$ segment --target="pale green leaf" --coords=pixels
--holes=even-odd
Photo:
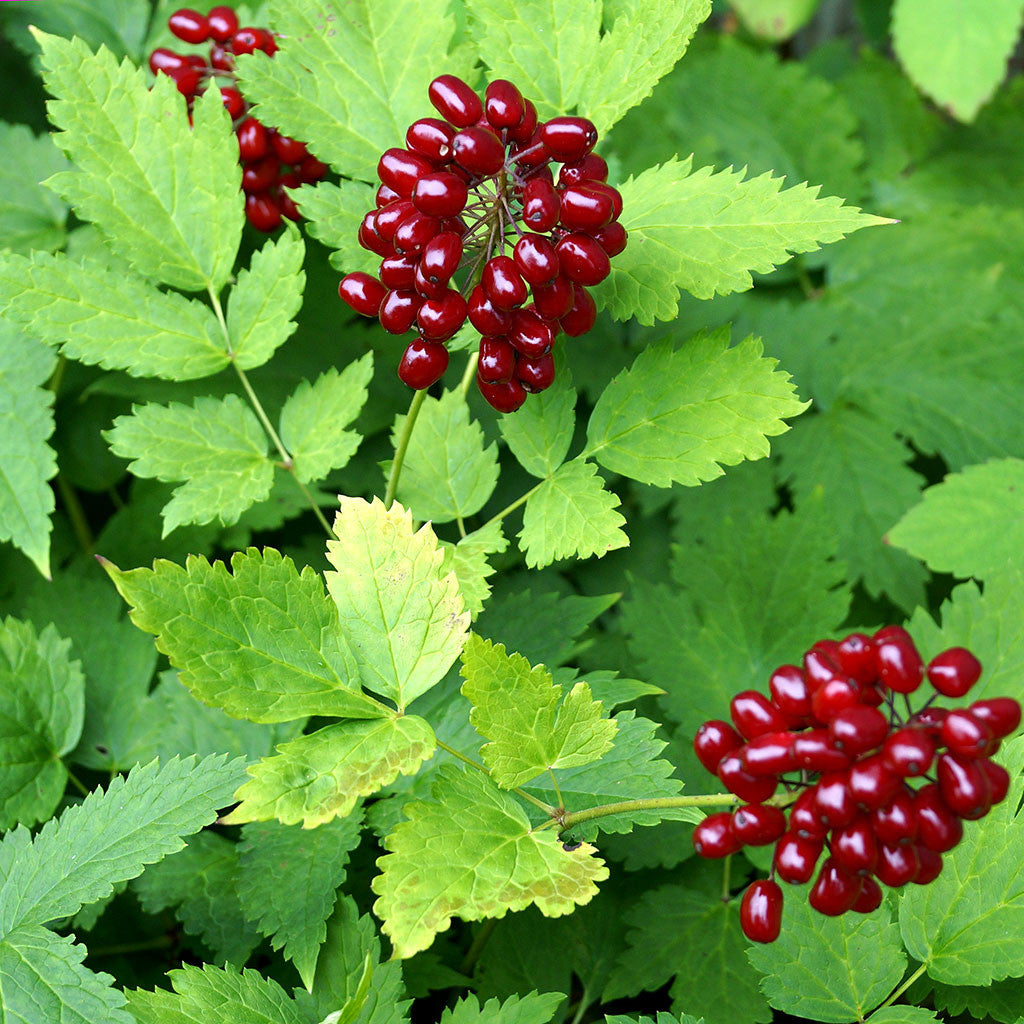
[[[821,0],[730,0],[730,6],[737,14],[746,29],[763,40],[775,43],[787,40],[811,19],[819,7]]]
[[[32,624],[11,618],[0,620],[0,831],[20,822],[29,826],[51,817],[64,792],[68,775],[61,758],[71,751],[81,734],[84,714],[84,680],[79,663],[70,661],[70,641],[61,638],[51,625],[37,634]]]
[[[752,272],[769,273],[796,253],[810,252],[861,228],[886,222],[832,197],[818,198],[819,188],[801,184],[782,190],[782,179],[765,174],[744,181],[744,172],[728,169],[715,172],[709,166],[691,172],[692,162],[673,159],[621,184],[624,208],[621,220],[630,235],[628,247],[613,260],[611,277],[596,290],[596,298],[618,320],[636,316],[642,325],[676,318],[680,289],[702,299],[752,288]]]
[[[413,775],[435,749],[435,737],[429,725],[419,717],[411,715],[365,721],[351,721],[335,724],[278,746],[278,753],[247,768],[251,779],[240,788],[236,796],[243,802],[223,820],[235,824],[275,818],[284,824],[301,824],[308,829],[350,814],[359,798],[376,792],[402,774]]]
[[[0,249],[7,247],[15,252],[26,253],[35,249],[52,251],[62,247],[66,238],[65,227],[67,208],[52,192],[39,184],[47,177],[66,167],[66,162],[48,135],[35,136],[27,125],[0,123],[0,151],[18,156],[0,164]]]
[[[1006,75],[1008,62],[1018,41],[1024,7],[1020,0],[988,0],[982,5],[965,4],[960,0],[895,0],[892,10],[892,36],[895,53],[911,80],[927,95],[945,110],[962,121],[972,121],[983,104],[989,100]]]
[[[769,455],[769,438],[790,429],[784,420],[798,415],[808,407],[797,398],[789,374],[776,369],[778,361],[764,357],[760,339],[749,338],[731,347],[728,326],[711,333],[700,332],[677,349],[671,337],[642,351],[628,371],[617,376],[605,389],[590,417],[586,455],[594,457],[607,469],[662,488],[677,482],[692,486],[722,475],[722,467]]]
[[[609,551],[628,546],[629,539],[622,529],[626,521],[617,510],[620,504],[619,496],[605,489],[594,463],[578,459],[561,466],[530,495],[524,511],[523,526],[518,538],[529,568],[541,568],[561,559],[572,557],[582,559],[594,556],[601,557]]]
[[[942,482],[927,489],[921,502],[907,512],[888,534],[887,541],[923,560],[933,571],[951,573],[957,576],[985,578],[1017,565],[1024,540],[1024,460],[1009,458],[969,467],[959,473],[949,475]]]
[[[379,270],[380,257],[358,245],[358,229],[367,212],[375,207],[375,187],[362,181],[343,180],[340,186],[326,180],[313,185],[305,185],[293,195],[306,221],[308,232],[333,251],[330,258],[331,265],[341,272],[363,271],[376,275]]]
[[[497,444],[486,446],[482,428],[478,421],[470,419],[468,405],[460,390],[444,392],[440,400],[427,396],[420,409],[407,450],[398,487],[398,498],[419,519],[442,523],[473,515],[481,509],[493,492],[499,476]],[[396,417],[392,432],[392,442],[396,449],[408,417],[403,414]]]
[[[492,590],[488,580],[496,571],[487,560],[487,555],[504,553],[508,546],[508,540],[504,537],[501,520],[489,523],[460,539],[458,543],[440,542],[445,556],[442,566],[443,571],[453,571],[457,577],[459,588],[467,609],[473,618],[481,612]]]
[[[467,921],[501,916],[534,904],[548,917],[559,917],[588,902],[597,892],[596,882],[606,879],[609,872],[589,843],[567,851],[552,830],[534,832],[519,802],[480,773],[444,765],[432,790],[432,801],[407,804],[406,817],[383,841],[388,853],[377,861],[381,872],[371,884],[378,897],[374,909],[399,958],[406,958],[428,947],[438,933],[447,929],[454,914]]]
[[[85,42],[40,34],[45,85],[56,99],[47,105],[51,120],[62,132],[54,138],[77,169],[54,175],[50,180],[55,191],[71,204],[82,218],[98,224],[115,250],[128,258],[142,274],[169,285],[193,291],[221,288],[231,273],[243,224],[237,144],[218,92],[213,88],[195,102],[192,126],[187,119],[185,101],[168,75],[158,75],[151,89],[144,72],[127,61],[119,65],[109,50],[93,55]]]
[[[312,830],[283,825],[276,821],[249,824],[243,828],[239,852],[240,873],[236,884],[243,909],[264,935],[271,937],[274,950],[283,949],[283,955],[294,963],[307,989],[312,987],[319,954],[327,934],[327,920],[334,910],[337,889],[345,879],[349,854],[359,843],[363,815],[358,810],[346,817],[327,822]],[[286,872],[292,883],[283,888],[279,881]]]
[[[145,866],[183,848],[182,837],[197,832],[216,818],[218,810],[229,804],[241,774],[242,763],[221,757],[210,757],[198,762],[193,758],[135,768],[127,777],[115,776],[106,791],[97,790],[44,825],[34,838],[22,827],[6,834],[0,844],[0,935],[6,936],[19,925],[44,923],[76,913],[82,905],[106,898],[117,883],[138,876]]]
[[[12,295],[6,313],[29,334],[59,348],[63,356],[107,369],[123,369],[133,376],[155,376],[175,380],[187,380],[208,376],[228,366],[229,356],[213,312],[208,305],[173,292],[162,292],[139,277],[110,269],[98,263],[80,262],[62,254],[37,253],[32,259],[16,256],[0,257],[0,286]]]
[[[463,997],[452,1007],[447,1008],[441,1016],[440,1024],[547,1024],[553,1019],[556,1010],[566,997],[561,993],[541,993],[531,992],[523,996],[513,994],[503,1001],[493,998],[481,1005],[477,997],[472,994]]]
[[[230,573],[224,562],[209,563],[204,556],[189,556],[184,567],[160,559],[153,567],[123,571],[108,562],[103,565],[130,608],[133,623],[157,637],[156,645],[179,671],[181,680],[200,700],[256,722],[281,722],[316,714],[336,717],[375,718],[387,710],[359,689],[357,663],[339,627],[335,605],[325,596],[321,577],[309,566],[300,573],[290,559],[267,547],[262,553],[254,549],[233,554]]]
[[[555,383],[548,389],[533,397],[513,416],[502,416],[498,423],[503,438],[523,468],[533,475],[542,478],[549,477],[564,462],[571,443],[576,423],[575,410],[577,396],[568,367],[560,364],[557,368]]]
[[[342,629],[351,643],[364,687],[394,700],[400,709],[436,684],[450,668],[464,646],[470,615],[465,610],[455,574],[442,570],[443,554],[429,523],[414,533],[411,514],[396,501],[388,510],[378,498],[369,503],[362,499],[344,497],[333,527],[337,540],[328,541],[328,559],[337,571],[326,573],[328,590],[338,609]]]
[[[277,239],[268,241],[253,254],[249,267],[242,270],[230,292],[227,308],[227,327],[236,362],[244,371],[266,363],[296,329],[295,317],[301,307],[306,276],[303,270],[305,245],[297,229],[290,227]]]
[[[112,428],[104,433],[114,454],[132,460],[128,468],[135,476],[170,482],[182,481],[162,511],[164,537],[180,525],[217,521],[230,526],[255,502],[266,499],[273,483],[274,467],[267,455],[267,436],[255,415],[241,397],[230,393],[221,399],[199,396],[191,407],[176,402],[166,406],[153,403],[133,406],[132,414],[115,418]]]
[[[280,427],[282,440],[292,457],[296,476],[302,482],[324,479],[332,470],[345,467],[360,443],[360,434],[349,427],[359,414],[366,400],[373,371],[373,353],[369,352],[340,371],[333,367],[320,375],[313,384],[303,381],[285,403],[281,413]]]

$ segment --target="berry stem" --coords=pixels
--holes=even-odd
[[[740,799],[732,793],[721,793],[686,796],[637,799],[602,805],[575,812],[567,812],[561,816],[560,827],[564,832],[579,823],[615,814],[635,812],[648,809],[695,807],[727,807],[739,805]]]
[[[478,362],[479,355],[477,350],[469,353],[465,370],[460,383],[460,389],[462,396],[466,396],[474,378]]]
[[[731,898],[731,865],[732,855],[730,854],[724,858],[723,865],[723,875],[721,897],[722,903],[728,903]]]
[[[894,991],[881,1005],[878,1009],[882,1009],[891,1005],[911,987],[926,971],[927,965],[923,963],[898,987]]]
[[[411,402],[402,431],[397,443],[384,498],[385,509],[390,509],[394,501],[404,459],[410,442],[413,429],[420,410],[427,396],[427,389],[416,391]]]

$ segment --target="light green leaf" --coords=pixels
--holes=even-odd
[[[787,40],[810,20],[820,5],[821,0],[730,0],[730,6],[737,14],[746,29],[763,40],[775,43]]]
[[[489,523],[460,539],[458,543],[440,542],[445,556],[442,566],[443,571],[453,571],[457,577],[459,588],[467,609],[473,618],[481,612],[491,592],[491,588],[488,579],[496,571],[487,560],[487,555],[504,553],[508,546],[508,540],[504,537],[501,520]]]
[[[305,185],[293,195],[306,221],[308,232],[333,251],[330,258],[331,266],[344,273],[362,271],[377,275],[379,268],[379,257],[358,244],[358,229],[367,212],[375,207],[375,187],[362,181],[343,180],[341,186],[325,181],[312,185]]]
[[[463,648],[469,624],[455,574],[442,572],[443,554],[429,523],[414,533],[411,514],[396,501],[388,510],[378,498],[369,504],[364,499],[344,497],[333,527],[337,540],[328,542],[328,559],[337,571],[326,573],[328,589],[337,606],[342,627],[356,657],[364,687],[395,701],[400,710],[443,678]]]
[[[47,106],[51,121],[62,131],[55,139],[77,169],[54,175],[48,182],[84,218],[98,224],[115,250],[128,258],[144,276],[189,291],[219,290],[231,273],[243,224],[237,144],[217,90],[209,89],[194,105],[192,126],[187,119],[185,101],[169,76],[159,75],[150,89],[145,73],[127,61],[118,65],[109,50],[93,55],[85,42],[40,34],[45,86],[56,99]]]
[[[210,757],[198,762],[193,758],[137,767],[127,777],[115,776],[106,791],[96,790],[82,802],[46,823],[33,839],[22,826],[6,834],[0,842],[0,933],[4,938],[21,925],[39,924],[75,914],[82,905],[104,899],[117,883],[138,876],[145,866],[183,848],[182,837],[195,833],[215,819],[219,809],[231,803],[243,764],[223,757]]]
[[[808,887],[786,886],[781,937],[769,945],[752,945],[747,953],[751,964],[765,975],[761,985],[772,1006],[786,1013],[823,1022],[860,1022],[899,984],[907,965],[898,930],[887,904],[867,916],[848,914],[838,918],[827,918],[811,908],[807,901]]]
[[[301,824],[308,829],[351,813],[358,799],[376,792],[402,774],[413,775],[435,749],[435,737],[429,725],[419,717],[411,715],[365,721],[349,721],[332,725],[278,746],[278,755],[259,761],[247,769],[252,778],[241,787],[236,796],[243,802],[223,820],[232,824],[277,819],[284,824]]]
[[[207,965],[201,969],[190,965],[167,973],[174,992],[159,989],[153,992],[138,990],[127,992],[129,1007],[138,1024],[184,1024],[201,1021],[205,1024],[309,1024],[294,1002],[276,982],[249,969],[238,973]]]
[[[23,926],[0,942],[0,1008],[5,1024],[41,1024],[45,1021],[63,1024],[135,1024],[132,1017],[124,1008],[126,1000],[123,994],[113,986],[114,980],[110,975],[94,973],[81,965],[88,950],[69,936],[59,936],[39,926]]]
[[[344,467],[355,452],[361,439],[358,431],[346,429],[356,419],[366,401],[369,383],[373,373],[373,353],[369,352],[340,372],[334,367],[321,374],[313,385],[304,380],[285,403],[281,413],[280,427],[282,440],[293,459],[296,476],[302,482],[324,479],[332,470]]]
[[[513,994],[502,1002],[495,998],[486,1001],[482,1006],[476,996],[471,994],[464,997],[442,1014],[440,1024],[547,1024],[553,1019],[556,1010],[566,997],[561,993],[541,993],[531,992],[524,996]]]
[[[157,637],[156,645],[179,671],[181,680],[200,700],[256,722],[281,722],[312,715],[359,718],[377,718],[387,710],[359,689],[357,664],[338,625],[336,610],[324,593],[321,577],[310,566],[299,572],[292,561],[269,547],[261,553],[254,548],[233,554],[230,573],[224,562],[209,563],[204,556],[189,556],[184,567],[159,559],[153,567],[123,571],[106,561],[104,567],[130,608],[134,624]]]
[[[307,989],[312,988],[319,953],[327,934],[327,921],[334,908],[337,889],[345,879],[349,854],[359,843],[363,815],[359,811],[309,830],[283,825],[276,821],[250,824],[243,828],[239,852],[238,892],[245,915],[257,924],[261,932],[272,939],[273,949],[283,949],[283,955],[294,963]],[[280,884],[282,873],[286,871],[292,883],[284,887]]]
[[[481,756],[498,786],[511,790],[549,769],[574,767],[595,761],[611,749],[616,731],[616,721],[605,717],[602,703],[594,700],[586,683],[578,682],[567,693],[553,681],[551,674],[542,666],[533,667],[520,654],[506,654],[505,648],[471,634],[463,654],[462,693],[473,705],[469,719],[477,731],[490,741],[481,748]]]
[[[566,557],[587,558],[593,556],[601,557],[609,551],[628,546],[629,539],[622,529],[626,521],[617,510],[621,502],[617,495],[605,489],[594,463],[577,459],[563,465],[549,478],[543,481],[528,500],[524,511],[523,526],[518,538],[529,568],[541,568]]]
[[[79,663],[70,661],[70,642],[61,638],[51,625],[37,634],[32,625],[9,617],[0,621],[0,831],[21,823],[30,826],[51,817],[64,792],[68,775],[61,758],[74,748],[82,731],[84,711],[84,680]]]
[[[593,456],[607,469],[662,488],[677,482],[692,486],[722,475],[722,465],[736,465],[744,459],[758,459],[769,455],[769,438],[789,429],[784,419],[798,415],[808,407],[797,399],[789,374],[775,369],[778,361],[764,357],[761,341],[751,337],[732,347],[727,326],[711,333],[700,332],[677,349],[671,338],[643,350],[629,370],[612,380],[600,397],[589,421],[587,456]]]
[[[21,333],[11,324],[0,319],[0,540],[10,540],[27,555],[43,575],[49,577],[50,515],[54,508],[54,494],[47,482],[57,471],[55,452],[46,442],[53,432],[53,392],[42,386],[49,378],[56,362],[56,353],[46,345]]]
[[[965,5],[959,0],[896,0],[892,9],[892,36],[894,50],[909,77],[931,99],[961,121],[972,121],[983,104],[989,100],[1006,75],[1008,61],[1018,40],[1024,8],[1020,0],[989,0],[982,6]]]
[[[407,450],[398,487],[398,499],[408,507],[416,518],[441,523],[473,515],[481,509],[493,492],[499,476],[497,444],[486,446],[480,422],[470,419],[468,406],[461,392],[457,389],[444,393],[440,399],[427,397],[421,407]],[[396,417],[392,432],[392,443],[396,448],[408,417],[403,414]]]
[[[98,263],[80,262],[61,254],[38,253],[32,258],[0,255],[0,286],[12,295],[6,311],[28,334],[59,348],[63,356],[89,364],[124,370],[133,376],[155,376],[175,380],[187,380],[208,376],[224,368],[230,361],[217,322],[209,306],[176,293],[161,291],[138,277],[111,270]]]
[[[568,367],[559,364],[554,385],[534,397],[513,416],[502,416],[498,422],[503,438],[523,468],[533,475],[542,478],[550,477],[566,458],[575,428],[575,409],[577,396]]]
[[[800,184],[782,191],[782,179],[765,174],[744,181],[744,172],[728,169],[715,172],[709,166],[691,172],[692,160],[671,160],[620,185],[624,209],[621,219],[630,236],[628,247],[614,259],[610,278],[596,290],[595,297],[618,320],[636,316],[642,325],[676,318],[680,289],[702,299],[752,288],[752,272],[769,273],[796,253],[809,252],[861,228],[888,222],[844,205],[839,198],[818,198],[819,188]]]
[[[499,916],[536,904],[545,916],[558,917],[589,901],[597,891],[596,883],[608,877],[608,870],[588,843],[567,851],[552,830],[534,833],[520,803],[480,773],[444,765],[432,790],[432,801],[407,804],[406,817],[383,841],[388,853],[377,861],[381,872],[371,885],[378,898],[373,907],[394,947],[394,955],[404,959],[428,947],[438,933],[448,928],[453,914],[467,921]]]
[[[267,456],[267,438],[256,416],[240,397],[231,393],[221,399],[199,396],[191,407],[176,402],[164,407],[154,403],[133,406],[132,414],[115,418],[112,428],[103,433],[115,455],[132,460],[128,468],[135,476],[170,482],[182,481],[162,510],[164,537],[180,525],[216,521],[230,526],[255,502],[266,499],[273,483],[274,466]]]
[[[450,69],[444,55],[455,26],[447,0],[399,0],[383,5],[367,0],[348,3],[337,0],[271,0],[265,7],[268,21],[281,34],[280,48],[273,58],[244,57],[238,61],[240,87],[250,101],[256,103],[255,116],[294,137],[316,140],[315,155],[354,178],[375,182],[378,158],[386,148],[402,145],[406,126],[429,111],[427,87],[434,76]]]
[[[51,251],[61,248],[66,238],[65,227],[67,208],[53,193],[39,183],[68,165],[48,135],[35,136],[26,125],[0,123],[0,151],[17,155],[17,160],[9,160],[0,165],[0,249],[7,247],[17,253],[27,253],[35,249]]]
[[[249,267],[240,271],[236,284],[231,288],[227,308],[227,326],[236,362],[244,370],[263,365],[296,330],[295,317],[301,307],[306,276],[303,270],[305,245],[297,229],[290,226],[277,240],[269,240],[253,254]]]
[[[923,560],[933,571],[951,573],[957,576],[985,578],[1018,564],[1024,539],[1024,460],[1009,458],[969,467],[959,473],[948,475],[942,482],[927,489],[921,502],[907,512],[886,537],[889,542]]]

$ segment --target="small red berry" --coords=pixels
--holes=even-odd
[[[756,777],[747,772],[743,766],[742,758],[735,752],[723,758],[718,767],[717,773],[721,781],[728,789],[742,800],[751,803],[762,803],[771,797],[777,788],[778,782],[777,777]]]
[[[761,693],[751,690],[745,690],[735,695],[730,704],[730,713],[737,730],[748,740],[765,733],[786,731],[787,724],[781,712]]]
[[[562,162],[577,161],[586,156],[593,148],[597,140],[597,132],[594,124],[585,118],[564,116],[553,118],[540,127],[540,138],[548,152],[556,159]]]
[[[559,319],[560,328],[568,337],[575,337],[583,335],[591,330],[596,322],[597,310],[594,300],[582,285],[574,282],[572,304],[568,312]]]
[[[418,258],[414,255],[407,255],[403,254],[385,258],[381,263],[379,276],[382,284],[388,289],[412,290],[418,265]]]
[[[236,120],[244,114],[246,109],[246,104],[243,96],[237,89],[229,87],[223,86],[220,89],[223,104],[232,120]]]
[[[816,808],[816,798],[817,786],[804,789],[791,807],[789,827],[792,832],[804,838],[823,840],[828,831],[828,827],[821,819]]]
[[[478,95],[467,83],[453,75],[445,74],[433,79],[428,88],[428,93],[431,103],[446,120],[457,127],[462,128],[473,125],[483,117],[483,105]]]
[[[443,231],[431,238],[424,247],[420,259],[420,266],[425,277],[432,281],[448,281],[458,268],[463,252],[462,238],[454,232]]]
[[[905,727],[894,732],[886,739],[882,753],[883,763],[887,769],[903,777],[913,777],[925,774],[931,766],[935,751],[935,745],[923,730]]]
[[[210,38],[219,43],[227,43],[238,29],[239,23],[237,16],[231,7],[222,5],[211,8],[207,16]]]
[[[741,901],[740,919],[742,930],[749,940],[761,943],[770,943],[776,940],[780,934],[783,906],[783,894],[778,884],[768,878],[753,882],[747,889]]]
[[[870,816],[871,826],[876,836],[880,841],[893,845],[915,839],[918,833],[918,822],[913,793],[904,788],[886,805],[872,811]]]
[[[795,770],[797,763],[794,753],[794,734],[787,732],[764,733],[751,740],[743,749],[742,757],[745,768],[751,775],[779,775]]]
[[[478,284],[474,288],[470,295],[468,305],[468,317],[474,328],[484,335],[505,335],[511,325],[511,313],[499,308],[489,299],[482,286]]]
[[[532,178],[526,185],[523,192],[523,222],[533,231],[541,233],[549,231],[557,224],[560,211],[560,199],[552,184],[543,178]]]
[[[895,692],[906,693],[912,692],[920,686],[924,675],[924,666],[916,647],[909,638],[904,639],[898,635],[890,635],[879,641],[876,634],[876,655],[880,679],[883,684]]]
[[[477,374],[480,381],[487,384],[501,384],[509,381],[514,377],[516,366],[516,356],[515,351],[505,338],[496,336],[483,336],[480,342],[477,369]],[[715,768],[709,768],[710,772]]]
[[[385,286],[378,280],[363,272],[355,272],[344,276],[339,285],[339,296],[354,310],[363,316],[377,317],[387,292]]]
[[[210,34],[210,28],[207,18],[195,10],[184,8],[171,14],[168,20],[168,26],[173,35],[182,40],[194,44],[205,42]]]
[[[247,117],[238,127],[236,131],[239,144],[240,157],[245,162],[255,161],[265,156],[268,150],[269,140],[267,131],[263,124],[253,117]]]
[[[525,102],[518,88],[511,82],[501,79],[496,79],[488,84],[485,91],[484,110],[488,122],[495,129],[513,128],[521,123],[525,112]]]
[[[614,209],[611,197],[586,184],[567,187],[562,194],[559,221],[563,226],[571,231],[580,231],[592,234],[612,222]]]
[[[842,711],[860,704],[860,691],[858,686],[846,676],[838,675],[820,684],[813,692],[811,701],[813,717],[823,724],[827,724]]]
[[[309,154],[305,144],[287,136],[275,134],[272,139],[272,145],[279,158],[283,163],[293,165],[301,163]]]
[[[455,135],[453,142],[454,159],[461,166],[474,175],[490,176],[497,173],[505,164],[505,148],[493,131],[479,125],[473,125],[463,129]]]
[[[937,765],[937,776],[939,789],[943,802],[960,817],[969,820],[976,820],[987,813],[991,805],[991,788],[987,774],[980,769],[975,759],[963,757],[952,753],[944,753],[939,757]]]
[[[927,666],[928,679],[936,690],[946,696],[956,698],[964,696],[974,685],[981,675],[982,667],[977,658],[963,647],[954,647],[939,653]]]
[[[560,239],[555,248],[563,271],[575,282],[585,286],[592,286],[598,284],[606,278],[610,272],[610,264],[608,256],[597,241],[589,235],[579,232],[575,232]]]
[[[432,173],[435,169],[431,162],[421,155],[407,150],[393,147],[385,151],[379,159],[377,170],[380,181],[387,185],[404,198],[411,197],[416,184],[420,177]]]
[[[393,243],[396,251],[401,254],[414,253],[420,253],[429,240],[436,236],[440,232],[441,224],[438,218],[417,212],[403,219],[395,232]]]
[[[860,878],[845,871],[831,857],[825,861],[809,894],[808,901],[812,908],[827,916],[839,916],[852,909],[860,894],[862,885]]]
[[[467,304],[462,295],[454,289],[448,289],[441,299],[427,299],[420,305],[417,315],[417,323],[424,338],[437,341],[443,341],[453,337],[465,321],[467,313]]]
[[[1011,780],[1008,772],[1000,765],[993,762],[987,758],[977,760],[977,764],[986,777],[990,790],[991,805],[999,804],[1007,795]]]
[[[578,185],[587,182],[606,181],[610,170],[605,160],[596,154],[591,153],[579,160],[563,164],[559,174],[558,182],[560,186]]]
[[[890,726],[887,718],[875,708],[858,705],[845,708],[833,717],[829,723],[829,734],[835,746],[855,756],[878,747],[888,735]]]
[[[543,317],[549,319],[560,319],[566,316],[573,308],[575,295],[573,283],[564,274],[560,274],[547,285],[534,284],[532,288],[535,310]],[[565,325],[561,325],[564,331]],[[571,336],[571,332],[565,331]]]
[[[398,376],[405,384],[416,390],[424,390],[439,380],[447,368],[449,360],[449,353],[443,344],[416,337],[407,347],[398,368]]]
[[[487,261],[482,275],[481,282],[484,292],[494,306],[504,310],[511,310],[521,305],[528,297],[528,288],[511,258],[506,256],[496,256]]]
[[[914,809],[918,822],[918,839],[921,844],[936,852],[945,852],[953,848],[959,843],[963,833],[963,826],[958,816],[944,802],[936,784],[928,784],[916,792],[914,799]]]
[[[773,861],[776,873],[782,880],[792,884],[802,884],[809,881],[813,874],[823,848],[822,838],[805,837],[790,831],[782,836],[776,846]]]
[[[560,269],[559,260],[554,246],[546,236],[532,233],[527,233],[517,240],[513,250],[513,260],[522,277],[531,285],[544,285],[554,280],[559,274]]]
[[[434,118],[423,118],[412,123],[406,131],[406,145],[408,149],[421,155],[436,164],[447,164],[454,158],[452,145],[456,132],[447,122]]]
[[[693,744],[696,755],[707,771],[715,774],[722,758],[742,746],[743,742],[742,738],[730,724],[720,720],[711,720],[702,724],[695,735]]]
[[[456,175],[444,170],[423,175],[416,183],[412,195],[412,200],[418,209],[424,213],[441,218],[454,216],[461,213],[466,204],[468,193],[466,183]]]
[[[869,819],[862,816],[834,832],[831,841],[832,856],[840,867],[852,874],[873,871],[878,857],[878,844]]]
[[[524,103],[524,113],[520,122],[507,130],[507,137],[510,142],[522,144],[530,140],[536,131],[538,120],[538,116],[536,108],[530,100],[526,99]]]
[[[987,725],[995,738],[1000,739],[1009,735],[1015,731],[1021,722],[1021,706],[1015,699],[1004,697],[997,697],[974,702],[968,709],[973,716]]]
[[[879,881],[893,888],[899,888],[911,882],[919,872],[920,864],[916,847],[908,844],[892,845],[882,843],[878,848],[878,857],[874,872]]]
[[[793,665],[783,665],[773,672],[769,680],[769,689],[773,703],[791,722],[798,723],[811,715],[811,703],[810,694],[802,669]]]
[[[856,818],[858,812],[857,803],[850,790],[847,773],[843,772],[823,774],[815,789],[814,809],[819,819],[830,828],[841,828],[850,823]]]
[[[380,310],[379,316],[381,325],[387,333],[400,334],[407,332],[415,321],[419,306],[422,300],[414,291],[398,290],[392,290],[386,296]]]
[[[503,413],[511,413],[521,407],[527,396],[526,392],[518,381],[513,379],[503,383],[489,384],[481,380],[478,375],[477,380],[478,387],[485,400],[496,410]]]
[[[628,234],[625,228],[618,221],[614,221],[594,233],[594,238],[610,258],[615,256],[625,250],[628,240]]]
[[[546,355],[550,350],[555,340],[555,330],[551,323],[543,319],[530,309],[517,309],[512,313],[511,324],[508,334],[508,339],[517,352],[528,359],[537,359]]]
[[[826,729],[815,729],[796,734],[793,745],[794,757],[799,767],[815,772],[826,772],[839,771],[849,766],[853,759],[851,755],[835,746]]]
[[[261,231],[268,232],[275,230],[281,224],[282,214],[280,206],[273,196],[267,193],[251,193],[246,196],[245,205],[245,214],[252,225]]]
[[[736,837],[745,845],[756,846],[769,845],[779,839],[786,832],[786,816],[780,809],[770,805],[760,804],[748,804],[737,808],[732,815],[732,830]]]
[[[883,898],[883,893],[877,882],[872,877],[863,877],[861,884],[861,890],[851,909],[854,913],[867,914],[872,912],[880,906]]]
[[[902,778],[885,767],[880,755],[874,755],[857,762],[850,768],[848,778],[849,789],[855,801],[862,807],[868,810],[873,810],[888,805],[902,788]]]
[[[733,831],[731,822],[733,816],[728,812],[718,812],[705,818],[695,827],[692,838],[693,844],[698,855],[706,858],[715,859],[727,856],[740,850],[743,844]]]
[[[919,864],[917,873],[911,880],[914,884],[923,885],[929,884],[937,878],[942,871],[943,863],[941,855],[922,845],[916,845],[915,850]]]
[[[516,361],[515,375],[527,392],[532,393],[539,393],[550,387],[555,378],[555,366],[553,358],[550,354],[537,357],[530,358],[519,355]]]
[[[949,713],[943,722],[940,737],[942,743],[948,746],[949,750],[966,758],[981,757],[991,754],[997,742],[993,736],[992,731],[982,720],[976,717],[969,711],[956,710]]]

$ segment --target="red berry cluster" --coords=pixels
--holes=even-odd
[[[429,99],[442,117],[417,119],[406,131],[406,148],[389,148],[380,159],[376,208],[365,216],[358,233],[361,246],[382,257],[378,278],[358,271],[344,277],[338,293],[357,313],[378,318],[387,332],[400,335],[415,327],[419,336],[407,346],[399,367],[399,377],[413,389],[426,389],[440,378],[449,364],[446,344],[468,318],[481,335],[476,379],[482,395],[497,411],[510,412],[520,408],[528,393],[541,392],[553,383],[555,369],[551,351],[556,335],[581,336],[593,327],[597,310],[586,288],[607,278],[611,258],[624,249],[628,235],[618,220],[622,207],[621,194],[607,183],[607,162],[591,152],[598,138],[594,124],[582,117],[557,117],[539,124],[535,107],[510,81],[494,80],[487,86],[483,102],[470,86],[452,75],[442,75],[429,84]],[[466,270],[462,286],[452,284],[456,273]],[[556,181],[551,164],[561,164]]]
[[[941,652],[926,667],[912,639],[900,626],[887,626],[870,637],[856,632],[841,641],[821,640],[806,652],[801,666],[783,665],[770,676],[770,699],[755,691],[740,692],[731,701],[732,724],[717,720],[704,723],[695,735],[694,748],[701,763],[744,803],[732,812],[710,814],[694,830],[693,843],[701,857],[724,857],[745,847],[775,844],[772,877],[754,882],[742,897],[741,925],[751,940],[771,943],[780,932],[783,896],[774,876],[793,884],[809,882],[827,845],[828,853],[809,894],[810,905],[822,914],[869,913],[883,900],[879,881],[891,887],[932,882],[942,870],[941,854],[955,847],[963,835],[962,819],[978,820],[1007,795],[1010,776],[989,758],[1021,721],[1021,705],[1006,696],[977,701],[962,711],[933,706],[935,693],[915,712],[909,698],[926,676],[938,695],[962,698],[978,680],[982,666],[970,652],[957,646]]]
[[[148,61],[153,74],[166,74],[174,80],[179,91],[188,99],[190,108],[195,97],[203,92],[212,80],[218,85],[224,105],[232,118],[239,145],[240,159],[243,168],[242,187],[246,195],[245,209],[248,220],[259,230],[269,232],[280,226],[283,216],[297,221],[300,216],[294,202],[285,190],[321,180],[327,172],[327,166],[308,153],[305,144],[276,132],[248,114],[249,106],[239,89],[234,71],[236,55],[261,51],[272,57],[278,46],[271,32],[262,28],[240,27],[237,15],[230,6],[216,6],[206,16],[190,9],[180,9],[170,16],[168,23],[171,32],[182,41],[192,44],[211,42],[208,57],[201,54],[180,54],[166,48],[155,48]]]

